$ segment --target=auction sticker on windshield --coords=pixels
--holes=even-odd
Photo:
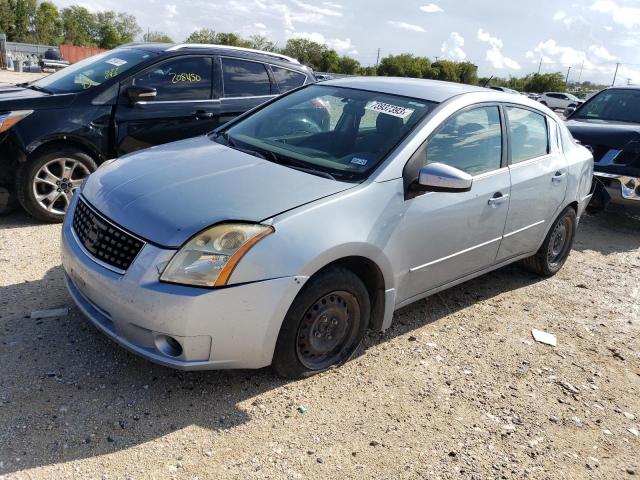
[[[386,114],[401,118],[405,118],[410,115],[415,111],[415,110],[386,103],[375,101],[365,107],[365,109],[375,111]]]
[[[128,62],[127,61],[117,58],[112,58],[110,59],[105,61],[105,63],[106,63],[119,67],[126,64]]]

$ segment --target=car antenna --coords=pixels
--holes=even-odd
[[[486,88],[489,83],[490,83],[493,78],[493,75],[490,76],[492,77],[489,77],[481,86],[485,88]]]

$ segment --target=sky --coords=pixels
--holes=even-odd
[[[131,0],[125,3],[120,0],[56,0],[59,7],[77,3],[93,11],[108,10],[125,11],[134,15],[143,29],[163,31],[177,41],[182,41],[195,29],[206,28],[248,36],[261,33],[283,47],[288,38],[303,37],[326,44],[340,53],[352,56],[365,65],[375,65],[379,48],[381,56],[406,52],[435,59],[467,60],[479,66],[479,76],[520,76],[533,72],[568,72],[570,81],[587,80],[607,84],[612,82],[617,63],[621,64],[618,70],[616,84],[640,83],[640,0],[541,0],[535,1],[509,0],[439,0],[434,2],[415,0],[212,0]]]

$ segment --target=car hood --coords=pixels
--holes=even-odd
[[[205,136],[143,150],[120,159],[94,172],[86,182],[82,195],[92,206],[112,221],[144,239],[165,247],[177,248],[193,235],[207,227],[223,221],[242,221],[259,222],[282,212],[353,187],[353,183],[335,181],[276,164],[216,143]]]
[[[19,110],[31,110],[41,108],[59,108],[68,107],[71,101],[75,98],[75,94],[63,94],[55,95],[31,89],[18,86],[9,86],[5,87],[0,87],[0,112],[4,111]]]
[[[596,171],[625,175],[640,176],[640,125],[635,123],[615,122],[606,122],[583,119],[570,119],[566,124],[574,137],[593,152],[594,158],[594,167]]]

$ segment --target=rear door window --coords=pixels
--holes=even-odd
[[[285,92],[303,85],[306,80],[306,76],[303,74],[288,69],[272,66],[271,67],[275,80],[279,87],[281,93]]]
[[[271,95],[271,84],[265,64],[258,62],[227,58],[222,58],[223,89],[225,97],[239,97],[262,96]]]
[[[133,80],[133,85],[139,87],[156,88],[157,94],[153,101],[207,100],[211,98],[212,84],[212,60],[208,57],[179,57],[153,66],[136,75]]]
[[[509,106],[505,108],[509,124],[511,152],[511,163],[517,163],[545,155],[549,152],[547,128],[546,120],[544,116],[526,109]]]

